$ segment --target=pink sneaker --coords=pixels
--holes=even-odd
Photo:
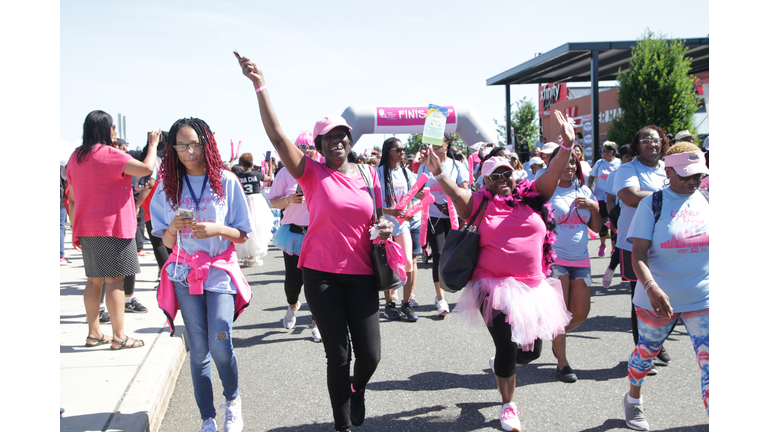
[[[63,257],[61,257],[60,260],[60,266],[65,266],[70,264],[70,261]]]
[[[600,257],[604,257],[605,253],[606,246],[605,245],[601,245],[599,248],[598,255]]]

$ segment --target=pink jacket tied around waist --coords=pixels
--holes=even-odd
[[[188,264],[191,268],[187,278],[191,295],[202,295],[204,291],[204,284],[207,279],[211,267],[217,268],[227,272],[234,282],[238,292],[235,298],[235,310],[233,321],[235,321],[244,308],[249,305],[252,295],[250,287],[238,264],[234,244],[230,244],[226,251],[216,257],[210,257],[206,252],[200,252],[190,255],[175,246],[161,272],[161,279],[157,293],[158,305],[165,314],[171,329],[171,336],[175,335],[174,319],[179,308],[175,293],[174,283],[169,278],[165,270],[168,264],[178,259]]]

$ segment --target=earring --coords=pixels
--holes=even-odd
[[[663,181],[663,185],[665,186],[669,186],[670,182],[669,178],[667,178]]]

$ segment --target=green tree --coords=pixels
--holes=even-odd
[[[532,100],[525,97],[515,103],[516,109],[510,105],[511,119],[510,123],[516,138],[517,148],[523,140],[528,142],[529,146],[538,141],[539,133],[538,110]],[[495,119],[496,128],[500,138],[499,145],[506,145],[506,114],[504,114],[502,124]]]
[[[645,33],[632,50],[632,59],[629,64],[629,70],[619,72],[617,79],[619,84],[618,103],[622,111],[622,117],[613,121],[607,132],[607,138],[622,145],[630,142],[638,130],[647,125],[654,124],[673,134],[686,128],[695,134],[694,115],[698,108],[694,87],[694,78],[689,75],[691,60],[685,57],[686,48],[681,40],[664,40],[664,34],[657,36],[648,29]]]

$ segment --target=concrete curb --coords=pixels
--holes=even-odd
[[[171,398],[175,385],[186,355],[185,342],[181,332],[177,330],[177,336],[171,337],[164,332],[160,334],[151,348],[149,353],[139,369],[119,405],[106,430],[112,432],[147,432],[158,431]],[[178,330],[182,320],[177,317],[176,324]]]

